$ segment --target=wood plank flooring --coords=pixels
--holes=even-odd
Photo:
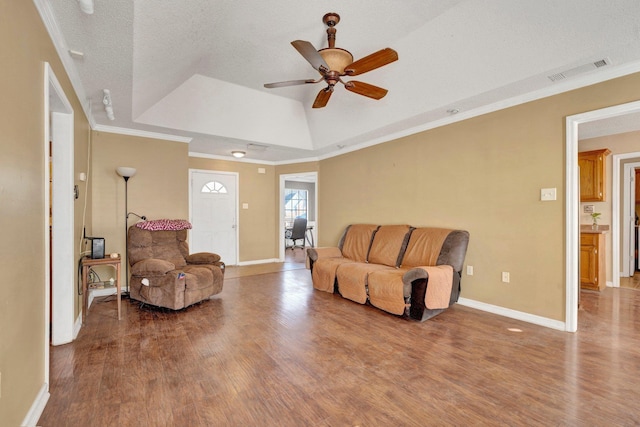
[[[579,318],[580,330],[573,335],[493,315],[457,305],[425,323],[404,320],[368,306],[362,306],[335,295],[312,290],[309,270],[294,270],[225,279],[224,292],[210,300],[178,312],[141,307],[133,301],[123,300],[123,319],[118,322],[113,298],[96,299],[75,343],[51,348],[51,397],[38,425],[47,426],[466,426],[487,425],[524,426],[625,426],[640,425],[640,291],[608,288],[600,293],[583,293]]]
[[[635,272],[634,276],[628,277],[620,277],[620,287],[634,289],[640,289],[640,272]]]

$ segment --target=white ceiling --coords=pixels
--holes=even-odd
[[[82,13],[76,0],[35,0],[94,129],[139,135],[160,136],[189,142],[189,152],[229,158],[231,150],[244,150],[249,160],[275,162],[321,158],[490,111],[640,70],[640,1],[631,0],[405,0],[401,3],[382,0],[304,2],[297,0],[239,0],[231,2],[204,0],[96,0],[92,16]],[[388,96],[378,101],[346,91],[339,86],[324,109],[310,108],[323,83],[266,90],[263,83],[319,77],[317,73],[289,43],[295,39],[307,40],[319,49],[327,46],[323,14],[336,11],[342,18],[337,27],[336,46],[348,49],[357,59],[389,46],[399,53],[399,61],[357,77],[361,81],[389,89]],[[109,120],[102,105],[103,89],[110,90],[116,120]],[[553,82],[547,76],[563,72],[566,78]],[[607,65],[597,69],[591,64],[606,58]],[[84,56],[70,55],[70,50],[81,52]],[[450,109],[461,111],[452,116]]]

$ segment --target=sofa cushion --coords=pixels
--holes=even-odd
[[[401,265],[403,267],[428,266],[432,266],[436,265],[444,241],[452,230],[440,228],[416,228],[411,234]]]
[[[369,300],[372,305],[378,308],[393,314],[402,315],[405,313],[406,305],[405,301],[411,294],[411,286],[406,286],[403,282],[403,275],[408,270],[400,269],[383,270],[370,273],[368,277],[368,282]]]
[[[185,240],[186,236],[186,230],[182,230],[178,231],[157,231],[151,232],[153,242],[152,247],[154,258],[166,259],[175,264],[176,268],[179,268],[186,265],[185,252],[181,246],[185,246],[187,248]],[[185,250],[188,254],[188,249]]]
[[[342,253],[344,257],[357,262],[366,262],[373,235],[378,228],[378,225],[364,224],[355,224],[348,227],[342,248]]]
[[[405,248],[410,235],[411,226],[407,225],[387,225],[379,227],[374,236],[369,253],[368,260],[369,263],[386,265],[392,267],[397,267],[400,263],[403,250]]]
[[[334,293],[334,286],[336,278],[336,271],[339,265],[346,263],[350,263],[354,262],[347,258],[321,258],[314,262],[314,267],[312,271],[312,281],[315,289],[331,293]]]
[[[367,279],[369,274],[374,271],[381,270],[395,270],[395,268],[379,264],[363,263],[346,263],[338,266],[336,275],[338,283],[338,291],[343,297],[362,304],[366,303],[368,298],[367,287]]]

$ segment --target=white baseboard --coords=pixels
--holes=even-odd
[[[39,419],[43,412],[50,396],[47,383],[43,383],[43,384],[29,410],[21,424],[22,427],[36,427]]]
[[[460,297],[458,301],[458,304],[483,311],[518,320],[562,331],[566,331],[566,326],[564,322],[543,317],[515,310],[489,304],[473,300]]]
[[[76,320],[74,324],[73,335],[73,339],[74,341],[77,337],[79,333],[82,326],[82,308],[81,310],[78,317],[77,316]]]
[[[89,290],[88,298],[88,302],[87,306],[90,307],[95,297],[99,297],[112,295],[116,295],[117,291],[118,290],[114,287],[110,288],[98,289],[95,289]]]
[[[275,258],[270,259],[256,260],[239,262],[236,266],[243,266],[260,264],[273,263],[277,262],[281,262],[283,261],[276,258]]]

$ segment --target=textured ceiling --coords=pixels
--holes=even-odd
[[[379,0],[304,2],[297,0],[245,1],[175,0],[95,0],[94,15],[82,14],[76,0],[35,0],[45,20],[94,128],[136,134],[162,134],[190,142],[189,152],[229,157],[231,150],[247,150],[247,159],[276,162],[322,157],[393,138],[527,100],[640,70],[640,3],[636,0],[406,0],[401,3]],[[338,88],[324,109],[310,109],[323,83],[266,90],[262,84],[277,81],[315,78],[319,76],[289,42],[306,39],[319,49],[327,46],[323,15],[328,12],[340,13],[336,45],[349,50],[357,59],[389,46],[398,52],[400,60],[360,76],[356,79],[390,90],[379,102]],[[116,120],[109,120],[102,106],[102,89],[110,89]],[[600,68],[584,66],[605,58],[609,64]],[[566,78],[553,82],[547,77],[564,71]],[[83,52],[83,57],[69,55],[69,50]],[[459,109],[457,116],[446,110]]]

